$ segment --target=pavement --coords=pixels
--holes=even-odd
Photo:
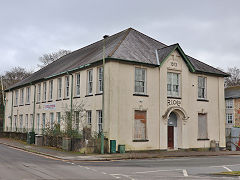
[[[240,155],[240,151],[219,151],[215,152],[209,151],[157,151],[129,152],[122,154],[117,153],[115,154],[81,154],[78,152],[68,152],[58,149],[50,147],[42,146],[30,145],[22,141],[16,140],[9,138],[0,138],[0,144],[6,145],[15,148],[35,153],[43,155],[62,160],[77,161],[109,161],[113,160],[136,159],[141,159],[160,158],[164,158],[185,157],[189,157],[212,156],[217,156],[236,155]]]

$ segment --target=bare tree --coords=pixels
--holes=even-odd
[[[240,69],[236,67],[232,67],[234,68],[228,68],[228,72],[231,76],[230,77],[226,77],[225,80],[225,86],[227,87],[231,86],[235,86],[240,85]]]
[[[42,63],[37,65],[41,68],[42,68],[46,66],[56,60],[72,52],[69,50],[65,50],[61,49],[55,52],[43,54],[40,58],[39,56],[39,61]]]
[[[26,78],[32,74],[32,71],[27,71],[26,69],[19,67],[15,67],[10,70],[5,72],[5,74],[3,76],[3,84],[4,88],[6,88],[13,85],[14,84],[20,81],[21,81]]]

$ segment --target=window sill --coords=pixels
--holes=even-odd
[[[197,101],[208,102],[210,101],[206,99],[197,99]]]
[[[144,140],[133,140],[133,142],[146,142],[150,141],[146,139]]]
[[[145,97],[149,97],[149,95],[143,94],[134,93],[133,96],[140,96]]]
[[[18,106],[25,106],[22,104],[20,105]]]
[[[85,97],[89,97],[94,95],[92,94],[88,94],[90,95],[86,95]]]
[[[209,141],[209,139],[207,138],[205,139],[197,139],[197,141]]]
[[[52,100],[47,101],[50,102],[52,102]]]
[[[63,100],[69,100],[69,98],[63,98]]]
[[[36,102],[36,104],[40,104],[42,102]]]
[[[18,107],[18,105],[14,105],[13,107]]]
[[[104,94],[102,92],[100,93],[95,94],[95,96]]]
[[[62,101],[62,99],[58,99],[55,101]]]
[[[26,103],[28,104],[24,104],[26,105],[30,105],[30,103]]]
[[[74,97],[73,98],[73,99],[80,98],[80,96],[76,96]]]
[[[169,96],[166,98],[173,99],[183,99],[180,97],[169,97]]]
[[[44,103],[46,103],[46,101],[41,102]]]

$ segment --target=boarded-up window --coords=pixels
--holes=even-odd
[[[207,114],[199,113],[198,116],[198,139],[208,139],[207,120]]]
[[[135,112],[134,127],[134,140],[146,140],[146,111],[140,111],[136,110]]]

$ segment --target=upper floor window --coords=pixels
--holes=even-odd
[[[30,92],[31,88],[29,87],[27,87],[26,90],[26,104],[30,104],[30,98],[31,90]]]
[[[66,76],[65,79],[65,98],[68,98],[69,96],[69,86],[70,88],[69,76]]]
[[[104,92],[103,91],[103,67],[99,67],[98,70],[98,85],[97,83],[98,89],[97,88],[98,93]]]
[[[52,100],[53,98],[53,80],[50,80],[49,83],[49,100]]]
[[[45,81],[43,84],[43,101],[45,102],[47,98],[47,83]]]
[[[233,107],[233,99],[227,99],[226,102],[226,108],[228,109],[232,109]]]
[[[20,92],[20,105],[23,105],[24,103],[24,89],[21,89]]]
[[[226,116],[226,120],[227,124],[233,124],[233,114],[231,113],[227,113]]]
[[[181,76],[177,73],[168,72],[167,75],[167,95],[170,97],[179,97],[180,95],[180,85],[179,76]]]
[[[57,95],[58,99],[61,99],[62,97],[62,78],[58,78],[58,86]]]
[[[91,95],[92,94],[93,82],[93,70],[91,69],[92,70],[88,70],[87,73],[87,91],[88,95]]]
[[[18,98],[19,94],[19,91],[17,90],[15,90],[15,106],[18,106],[18,100],[19,96]]]
[[[146,69],[142,68],[135,68],[135,93],[144,94],[146,93]]]
[[[37,89],[37,102],[40,102],[41,98],[41,84],[38,84]]]
[[[206,99],[206,77],[199,76],[198,79],[198,98],[201,99]]]
[[[80,96],[80,74],[78,74],[80,73],[76,74],[75,78],[76,76],[76,96]]]

